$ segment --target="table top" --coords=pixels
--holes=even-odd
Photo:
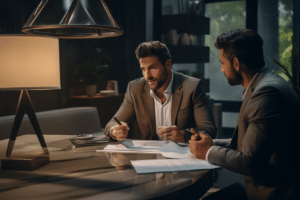
[[[108,143],[100,144],[96,146],[75,147],[69,140],[75,136],[67,135],[44,135],[50,154],[50,163],[33,171],[0,170],[0,193],[1,199],[31,199],[29,200],[41,199],[45,200],[50,199],[143,199],[180,199],[188,197],[190,195],[192,199],[199,199],[212,185],[213,178],[212,171],[207,170],[201,171],[147,174],[138,175],[131,165],[130,160],[153,159],[159,159],[164,158],[159,154],[135,154],[100,152],[96,152],[95,150],[104,148]],[[12,154],[13,155],[22,152],[28,152],[33,151],[37,152],[42,151],[37,138],[35,135],[25,135],[17,137]],[[0,158],[4,158],[7,146],[8,139],[0,141]],[[117,142],[109,142],[112,144]]]
[[[82,99],[80,98],[89,99],[101,98],[105,98],[120,97],[124,97],[124,94],[120,94],[108,95],[102,95],[99,93],[98,92],[95,96],[91,97],[90,97],[86,95],[72,96],[68,97],[72,99],[75,98],[77,98]]]

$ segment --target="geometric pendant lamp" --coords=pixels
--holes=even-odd
[[[40,4],[37,7],[22,28],[22,33],[45,35],[53,36],[66,39],[85,39],[112,37],[118,36],[123,34],[123,30],[117,23],[106,5],[104,0],[41,0]]]

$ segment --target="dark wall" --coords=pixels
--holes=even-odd
[[[104,90],[106,86],[106,80],[118,80],[119,93],[125,93],[128,82],[141,76],[138,62],[135,56],[134,51],[138,44],[145,41],[145,0],[132,0],[128,1],[118,0],[107,0],[106,2],[109,8],[119,25],[123,28],[124,32],[122,36],[111,38],[93,39],[92,42],[101,48],[106,53],[111,56],[112,62],[106,73],[106,77],[102,84],[97,87]],[[89,54],[90,46],[86,40],[77,40],[59,39],[60,51],[61,83],[61,90],[35,91],[29,91],[29,92],[35,111],[42,111],[56,109],[65,107],[67,98],[70,96],[74,83],[72,79],[73,68],[80,63],[84,59],[88,58]],[[23,25],[27,20],[40,1],[38,0],[0,0],[0,34],[21,33],[21,29]],[[0,116],[10,115],[15,113],[18,100],[19,92],[5,91],[0,91]]]

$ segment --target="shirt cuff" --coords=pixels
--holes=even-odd
[[[208,155],[211,150],[213,146],[211,146],[208,150],[206,154],[206,157],[205,159],[208,163]],[[214,139],[213,142],[215,145]]]
[[[114,127],[115,126],[111,127],[109,133],[111,138],[115,140],[118,140],[116,138],[112,136],[111,131]]]

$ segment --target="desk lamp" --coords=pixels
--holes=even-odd
[[[49,153],[36,116],[32,106],[28,91],[29,90],[56,89],[60,89],[59,39],[51,36],[26,35],[18,34],[14,34],[10,35],[0,35],[0,90],[12,90],[10,91],[20,90],[20,96],[16,113],[7,148],[6,157],[1,160],[1,169],[32,170],[49,163]],[[32,153],[11,155],[13,148],[24,114],[27,114],[40,143],[42,147],[42,152],[31,154]]]

